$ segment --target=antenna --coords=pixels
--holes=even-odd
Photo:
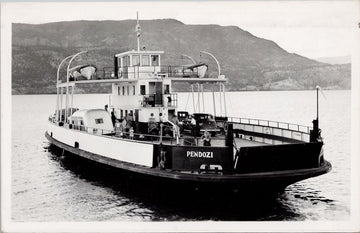
[[[318,96],[319,92],[319,88],[321,87],[317,86],[316,87],[316,92],[317,106],[317,116],[316,120],[319,121],[319,94]]]
[[[313,125],[313,129],[310,132],[310,142],[317,142],[321,140],[321,130],[319,128],[319,92],[320,86],[316,86],[316,119],[312,121]]]
[[[141,32],[141,28],[139,23],[138,12],[137,13],[137,22],[136,26],[135,31],[137,34],[137,50],[139,53],[140,49],[140,40]]]

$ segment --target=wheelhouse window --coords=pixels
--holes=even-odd
[[[127,94],[129,97],[130,93],[129,95],[130,90],[129,92],[129,86],[127,86]]]
[[[95,119],[95,123],[98,124],[102,124],[103,122],[103,118],[97,118],[99,119]]]
[[[144,85],[140,85],[140,93],[141,95],[145,95],[146,91],[146,86]]]
[[[119,86],[118,88],[118,95],[122,94],[121,93],[121,90]]]
[[[135,95],[135,86],[133,85],[132,87],[133,91],[133,95]]]
[[[140,56],[138,55],[132,55],[132,65],[135,66],[140,66]]]
[[[150,65],[155,66],[159,66],[159,55],[151,55],[151,58],[152,64]]]
[[[142,55],[142,66],[150,66],[150,62],[149,55]]]
[[[125,95],[125,86],[122,86],[122,95]]]
[[[170,86],[167,84],[166,83],[164,90],[164,94],[169,94],[170,92]]]

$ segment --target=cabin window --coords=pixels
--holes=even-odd
[[[125,56],[123,59],[123,67],[127,67],[130,66],[130,57],[129,56]]]
[[[159,55],[151,55],[151,58],[152,64],[150,65],[155,66],[159,66]]]
[[[141,95],[145,95],[146,91],[146,86],[144,85],[140,85],[140,93]]]
[[[122,86],[122,95],[125,95],[125,86]]]
[[[119,86],[118,88],[118,95],[122,94],[121,93],[121,90]]]
[[[149,55],[142,55],[142,66],[149,66],[150,64],[150,62]]]
[[[132,65],[135,66],[140,66],[140,56],[138,55],[133,55],[132,58]]]
[[[133,85],[132,87],[133,91],[133,95],[135,95],[135,86]]]
[[[166,84],[168,85],[165,85],[164,92],[164,94],[169,94],[170,92],[170,85]]]
[[[125,111],[125,116],[129,115],[128,114],[128,111],[126,109]]]
[[[121,108],[120,113],[120,118],[123,119],[123,110]]]
[[[116,58],[118,59],[118,66],[122,67],[121,58],[120,57]]]
[[[83,122],[83,120],[81,120],[80,123],[80,125],[84,125]]]
[[[103,122],[103,118],[97,118],[99,119],[95,119],[95,123],[98,124],[102,124]]]
[[[129,86],[127,86],[127,94],[129,97],[130,93],[129,95],[130,90],[129,92]]]

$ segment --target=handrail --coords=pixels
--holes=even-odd
[[[272,127],[274,128],[285,129],[300,132],[308,134],[310,134],[310,129],[311,131],[312,127],[308,126],[301,125],[283,122],[272,121],[270,120],[253,119],[249,118],[231,117],[227,117],[228,121],[228,122],[244,124],[254,125]],[[295,127],[295,129],[290,127],[293,126]],[[305,129],[306,130],[301,130],[301,129]],[[246,121],[248,122],[243,122]]]
[[[173,137],[176,138],[176,143],[179,144],[179,138],[180,136],[179,127],[172,122],[173,121],[167,120],[167,122],[171,124],[173,128]]]
[[[102,132],[99,135],[115,134],[117,132],[114,130],[109,130],[100,128],[90,127],[82,125],[72,124],[64,123],[65,128],[67,126],[69,127],[71,124],[71,128],[68,128],[68,129],[81,131],[86,133],[95,134],[98,132]],[[141,137],[140,136],[149,138],[154,139],[152,138],[160,139],[161,136],[157,135],[146,134],[142,133],[133,133],[133,135],[137,136]],[[48,120],[54,124],[58,122],[51,116],[49,116]],[[167,136],[166,136],[162,136],[162,140],[163,139],[171,140],[175,138]],[[130,135],[130,132],[122,132],[124,136],[125,135]],[[159,141],[157,140],[151,140],[154,141]]]
[[[202,77],[199,76],[198,72],[194,71],[188,70],[186,66],[161,66],[159,71],[155,69],[153,70],[139,70],[137,66],[129,66],[127,71],[122,71],[122,76],[116,77],[114,71],[114,67],[102,67],[102,73],[97,73],[93,76],[92,80],[117,79],[122,80],[135,80],[139,79],[140,74],[144,74],[153,75],[157,78],[169,78],[167,77],[176,78],[198,78],[199,80],[204,79],[210,78],[216,80],[224,81],[220,76],[211,78],[207,73]],[[74,80],[77,81],[85,81],[83,80]],[[177,71],[176,68],[180,68]],[[69,82],[74,81],[73,79]],[[148,66],[151,67],[153,66]]]
[[[130,132],[122,132],[122,136],[115,136],[116,134],[116,130],[112,130],[112,131],[104,129],[91,127],[87,127],[82,125],[78,125],[72,124],[71,123],[72,127],[67,129],[80,131],[84,133],[101,136],[109,136],[115,139],[124,139],[140,141],[142,141],[138,139],[144,139],[144,141],[153,143],[156,142],[160,143],[161,141],[166,140],[164,144],[169,143],[172,145],[179,145],[180,143],[180,139],[181,139],[185,142],[191,143],[191,141],[187,141],[188,137],[182,137],[179,133],[178,138],[176,138],[169,136],[154,135],[141,133],[133,133],[134,137],[134,139],[130,139]],[[53,116],[49,116],[48,120],[54,124],[58,123]],[[199,140],[202,140],[198,137],[193,137],[195,142],[195,146],[199,146]],[[225,144],[226,139],[224,138],[218,138],[215,140],[220,141],[224,141]],[[65,127],[71,125],[69,124],[64,124]]]
[[[198,72],[194,71],[193,71],[186,66],[179,66],[163,65],[161,66],[141,66],[142,67],[140,68],[144,70],[139,70],[140,66],[129,66],[119,68],[119,71],[125,67],[126,71],[122,71],[122,75],[149,74],[156,74],[154,73],[163,74],[167,74],[168,76],[175,77],[199,77],[199,76]],[[103,78],[110,77],[115,77],[114,71],[114,67],[104,67],[102,68],[103,72]],[[207,73],[205,77],[209,76],[207,75]],[[117,77],[120,78],[124,78],[122,77]],[[158,69],[156,68],[160,68],[160,70]]]
[[[89,134],[101,136],[110,137],[114,139],[123,139],[141,141],[155,143],[153,142],[159,143],[163,143],[173,145],[181,145],[180,140],[182,140],[185,146],[185,143],[189,144],[193,144],[193,141],[195,146],[200,146],[199,140],[203,140],[199,137],[190,136],[195,141],[189,140],[189,135],[185,136],[181,136],[178,130],[173,123],[168,121],[171,126],[166,126],[174,128],[173,136],[154,135],[143,133],[128,132],[120,130],[121,131],[114,130],[100,129],[102,128],[87,127],[82,125],[68,124],[69,123],[62,125],[71,130],[77,130]],[[292,136],[288,137],[284,135],[281,135],[282,137],[297,140],[304,141],[308,141],[303,138],[302,135],[306,135],[309,133],[298,131],[301,135],[300,134],[301,139]],[[49,116],[49,121],[56,125],[57,122],[53,116]],[[222,141],[226,142],[226,137],[222,138],[217,137],[212,140],[217,141]],[[269,143],[264,141],[267,137],[263,137],[265,138],[259,137],[263,139],[258,142]],[[258,141],[255,137],[255,139],[250,136],[248,140],[253,140]],[[283,130],[287,130],[289,129],[283,128],[278,128]],[[69,125],[73,125],[70,129]],[[242,119],[248,119],[247,117]],[[239,123],[238,121],[233,123]],[[274,143],[273,141],[269,144]]]

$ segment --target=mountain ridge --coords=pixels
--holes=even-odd
[[[201,50],[208,51],[215,55],[219,61],[222,72],[230,79],[226,90],[301,90],[312,89],[319,85],[326,89],[350,89],[350,64],[340,65],[332,65],[316,61],[294,53],[289,53],[273,41],[260,38],[236,26],[204,25],[188,25],[174,19],[141,20],[142,35],[141,40],[141,46],[149,50],[164,50],[165,54],[162,64],[166,65],[175,64],[184,64],[185,60],[179,60],[182,53],[209,64],[209,75],[216,75],[217,71],[216,64],[211,58],[204,56],[198,57]],[[88,50],[90,54],[88,57],[89,63],[95,64],[99,68],[113,66],[113,55],[136,47],[135,20],[130,19],[118,21],[111,20],[103,21],[67,21],[42,24],[13,24],[12,90],[14,94],[29,94],[54,93],[57,66],[63,58],[80,50]],[[94,92],[107,92],[109,87],[95,87],[88,90]],[[178,85],[176,89],[182,91],[185,87]]]

